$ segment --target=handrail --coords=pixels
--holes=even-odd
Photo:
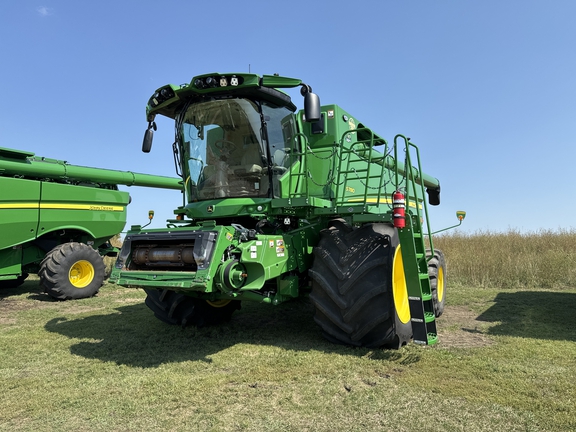
[[[292,160],[288,184],[289,190],[288,199],[311,198],[310,192],[317,189],[319,197],[330,201],[333,209],[347,205],[352,213],[384,214],[391,211],[392,205],[390,186],[395,185],[396,189],[401,188],[402,183],[406,183],[407,210],[411,212],[414,206],[419,222],[422,210],[426,218],[427,232],[431,232],[427,206],[425,188],[437,188],[439,184],[438,180],[423,173],[418,148],[403,135],[395,135],[393,147],[388,142],[377,136],[368,128],[360,128],[346,131],[340,136],[340,141],[317,149],[312,149],[307,136],[300,133],[295,136],[290,156]],[[311,172],[312,158],[323,159],[323,179],[313,178]],[[398,157],[402,139],[405,155],[404,161],[400,161]],[[385,146],[383,154],[373,148],[376,144]],[[411,154],[414,150],[417,163],[417,168],[412,165]],[[431,234],[421,233],[428,237],[433,254],[434,250]],[[298,157],[301,165],[296,169],[295,161]],[[300,149],[294,145],[299,140]]]
[[[414,168],[411,161],[410,148],[414,149],[416,153],[417,165],[418,172],[423,173],[418,147],[411,143],[408,138],[403,135],[399,134],[394,137],[394,157],[397,163],[398,161],[398,139],[400,138],[404,140],[405,162],[404,167],[405,171],[406,189],[406,204],[408,212],[409,207],[410,191],[407,189],[411,186],[415,196],[417,196],[416,187],[416,182],[414,174]],[[428,207],[425,199],[423,199],[423,204],[424,216],[426,221],[427,233],[422,233],[422,235],[427,235],[430,246],[430,259],[434,256],[434,250],[433,241],[430,223],[428,215]],[[396,189],[400,191],[401,187],[398,178],[398,171],[397,169],[395,180]],[[420,211],[420,207],[416,204],[416,214],[418,220],[422,220]],[[420,182],[421,196],[425,198],[424,182]]]

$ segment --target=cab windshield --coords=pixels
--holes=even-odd
[[[262,103],[262,115],[258,105],[251,100],[237,98],[204,101],[190,105],[177,119],[177,129],[182,143],[187,194],[190,202],[204,200],[238,197],[270,197],[279,195],[278,179],[289,169],[288,148],[295,135],[295,123],[292,112],[286,108],[271,107]]]

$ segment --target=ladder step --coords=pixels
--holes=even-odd
[[[422,296],[420,297],[414,296],[410,296],[409,295],[408,300],[413,301],[419,301],[417,302],[423,301],[423,302],[432,300],[432,295],[429,293],[422,293]]]
[[[435,316],[434,312],[426,312],[425,311],[424,316],[426,323],[434,322],[435,320]]]
[[[427,340],[412,339],[414,343],[420,345],[432,345],[436,344],[439,340],[438,335],[435,333],[427,333]]]

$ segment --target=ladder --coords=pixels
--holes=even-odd
[[[418,344],[433,345],[438,341],[431,289],[424,241],[419,220],[414,223],[414,217],[407,217],[407,226],[398,230],[407,288],[413,335],[413,341]]]
[[[404,139],[406,160],[405,165],[406,195],[406,226],[398,230],[405,275],[413,335],[413,341],[418,344],[427,345],[437,344],[438,340],[430,280],[428,273],[428,259],[435,256],[431,237],[430,239],[431,256],[427,258],[424,234],[422,228],[420,206],[416,203],[414,215],[410,209],[409,202],[409,196],[417,197],[416,188],[416,179],[410,156],[410,149],[415,148],[418,164],[418,171],[422,173],[418,148],[402,135],[397,135],[394,139],[394,146],[395,160],[398,161],[398,139]],[[401,187],[398,174],[396,174],[396,187],[398,191]],[[426,203],[424,199],[423,206],[428,224]],[[421,196],[425,196],[424,187],[421,183]],[[428,232],[431,232],[428,225]]]

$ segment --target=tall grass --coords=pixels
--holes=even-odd
[[[555,231],[543,230],[537,232],[523,233],[513,230],[503,233],[480,231],[472,234],[452,233],[434,237],[434,246],[443,251],[446,256],[450,284],[466,286],[502,288],[561,288],[576,287],[576,229]]]

